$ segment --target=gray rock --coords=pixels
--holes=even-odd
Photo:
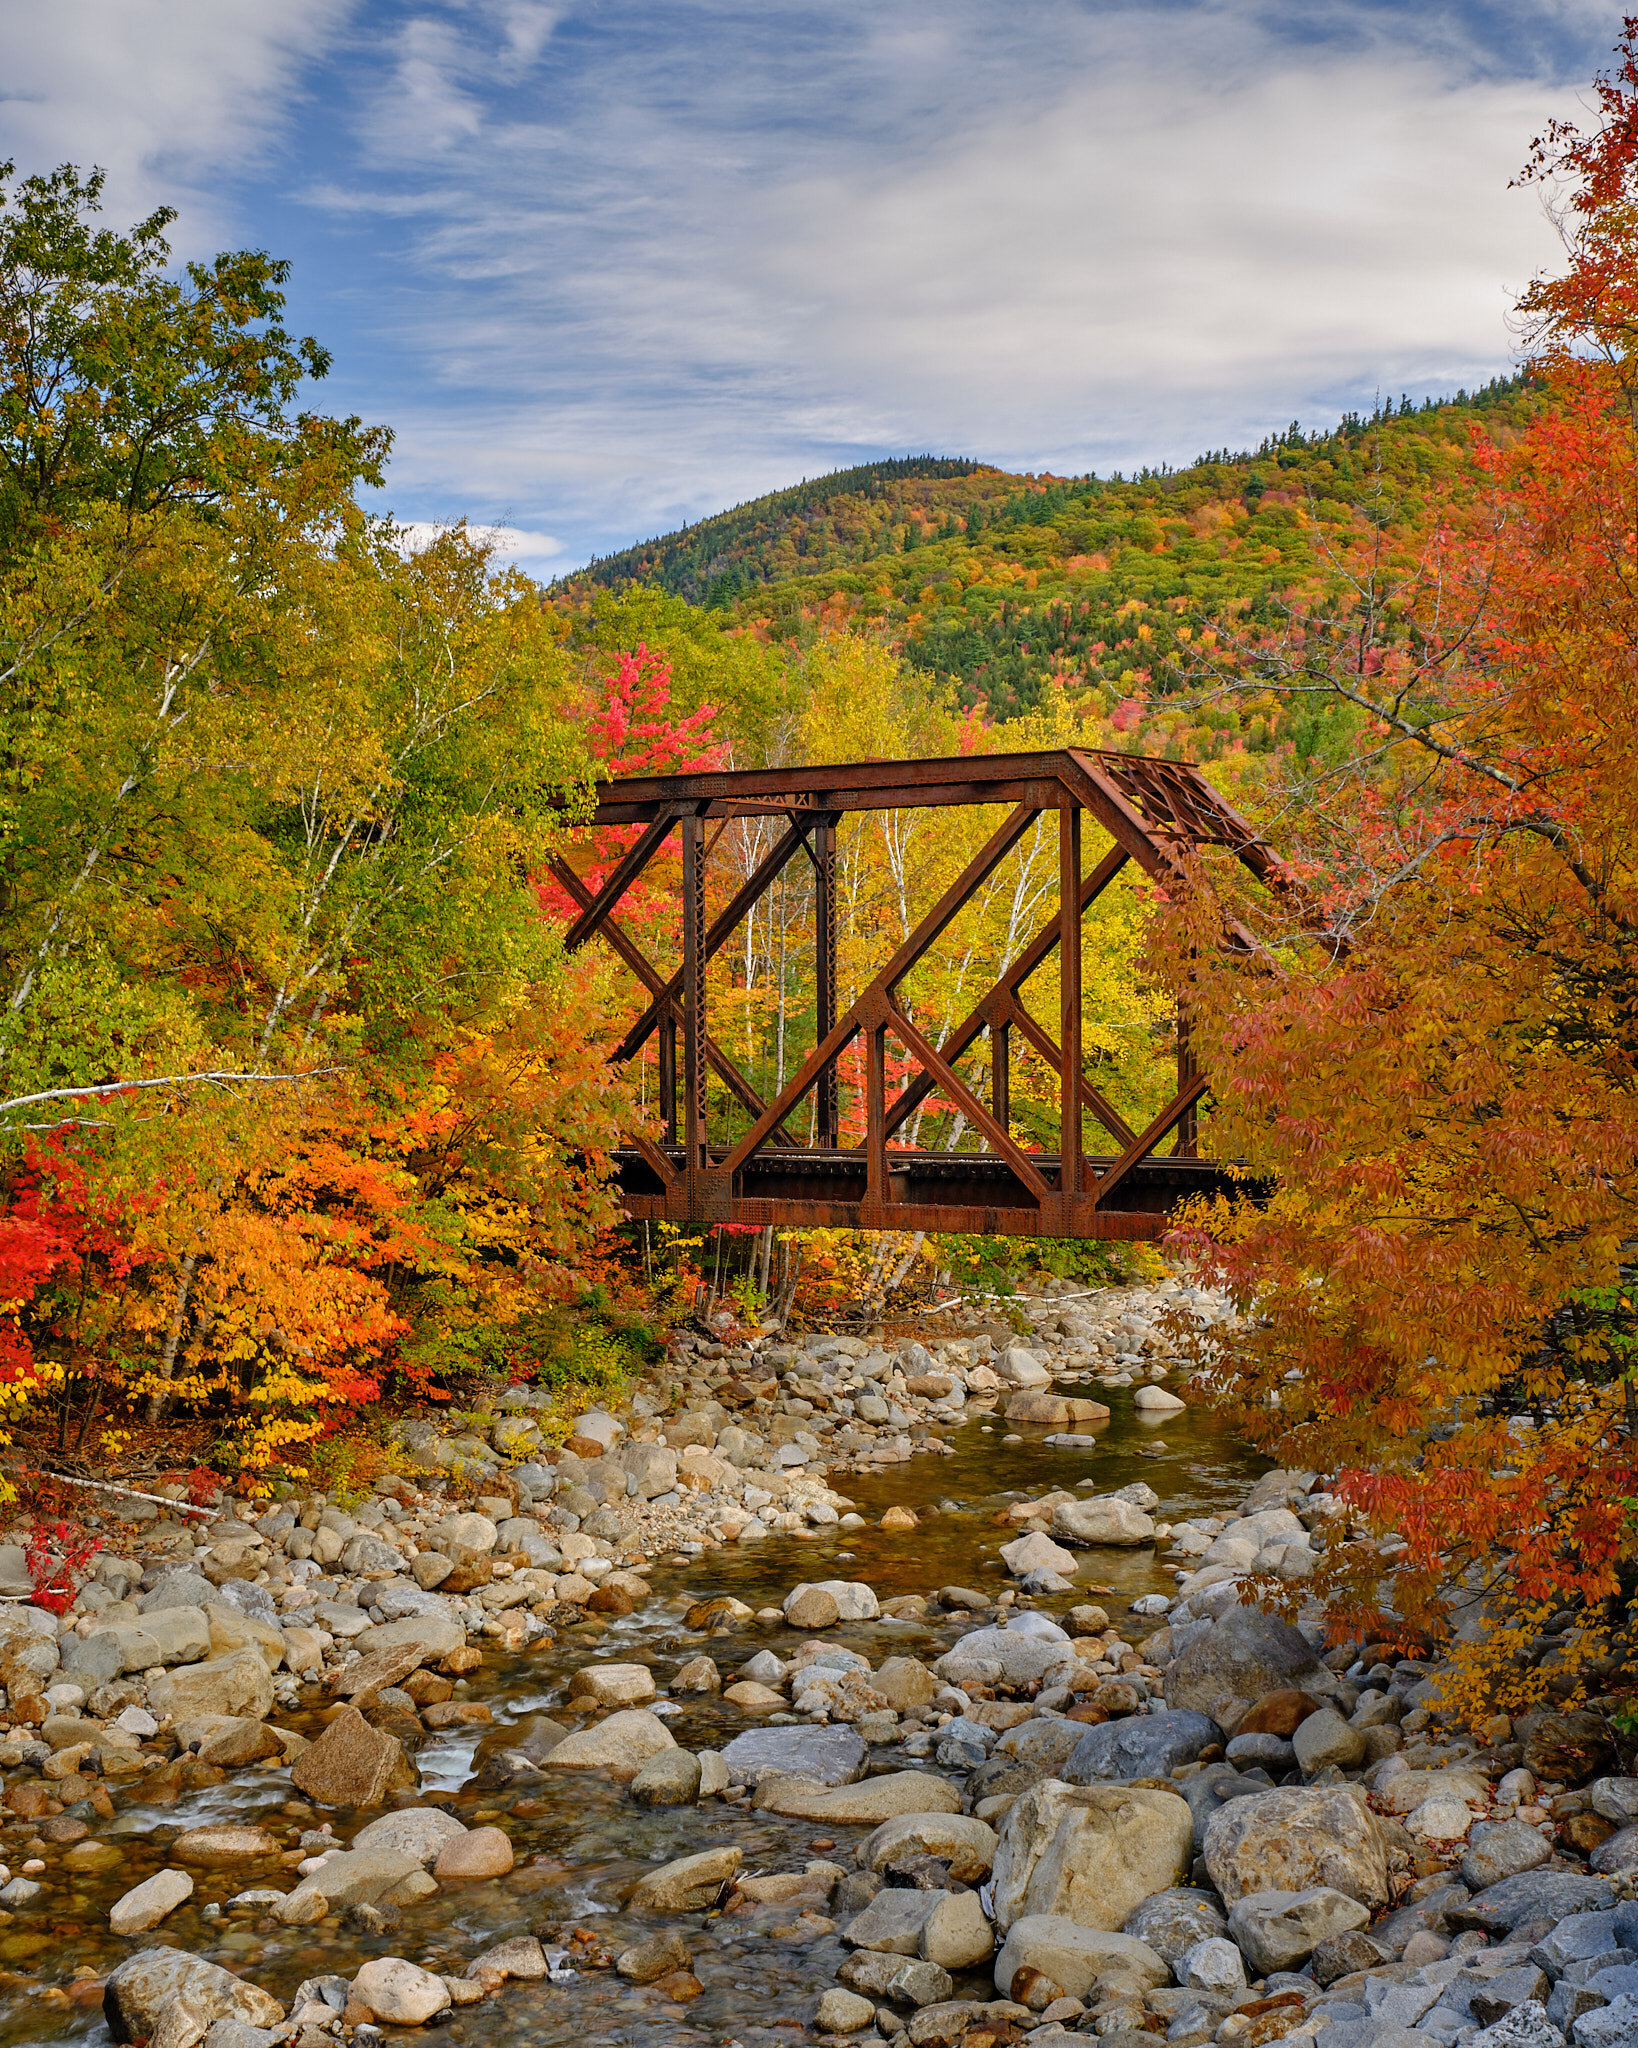
[[[699,1796],[701,1773],[699,1758],[685,1749],[675,1748],[658,1752],[646,1761],[630,1783],[631,1796],[638,1804],[652,1806],[676,1806],[693,1804]]]
[[[1207,1937],[1189,1950],[1174,1970],[1186,1987],[1237,1997],[1244,1991],[1247,1982],[1245,1969],[1240,1950],[1234,1942],[1220,1937]]]
[[[1469,1894],[1465,1886],[1455,1882],[1438,1888],[1419,1901],[1402,1907],[1375,1924],[1371,1937],[1396,1958],[1401,1955],[1412,1936],[1423,1931],[1443,1938],[1456,1932],[1448,1917],[1450,1910],[1467,1903]]]
[[[1531,1950],[1531,1958],[1552,1975],[1559,1976],[1570,1963],[1601,1956],[1622,1945],[1617,1930],[1618,1913],[1617,1909],[1576,1913],[1562,1920]]]
[[[1638,1871],[1638,1824],[1624,1828],[1599,1846],[1588,1860],[1593,1871],[1608,1875],[1622,1875]]]
[[[254,2027],[244,2022],[232,2019],[218,2019],[208,2028],[201,2042],[201,2048],[273,2048],[280,2036],[277,2030]]]
[[[1556,1984],[1545,2003],[1548,2019],[1564,2034],[1570,2034],[1575,2021],[1584,2014],[1600,2009],[1608,2003],[1602,1994],[1588,1987],[1576,1985],[1565,1979]]]
[[[1288,1688],[1327,1695],[1335,1691],[1335,1677],[1319,1663],[1311,1645],[1298,1631],[1252,1608],[1234,1604],[1210,1628],[1192,1641],[1166,1669],[1165,1696],[1168,1705],[1209,1713],[1220,1696],[1232,1694],[1252,1704],[1268,1692]]]
[[[1601,2009],[1584,2013],[1573,2022],[1572,2038],[1576,2048],[1630,2048],[1638,2039],[1638,1999],[1629,1994]]]
[[[1468,2038],[1467,2048],[1562,2048],[1562,2036],[1549,2020],[1542,2003],[1531,2001],[1520,2005],[1495,2022]]]
[[[1166,1982],[1172,1970],[1149,1945],[1129,1935],[1087,1928],[1059,1915],[1032,1915],[1018,1920],[1010,1929],[995,1966],[995,1985],[1003,1997],[1010,1996],[1014,1974],[1025,1966],[1041,1971],[1072,1996],[1084,1998],[1096,1978],[1116,1970],[1135,1974],[1148,1989]]]
[[[1461,1880],[1477,1893],[1506,1879],[1531,1870],[1550,1860],[1551,1844],[1535,1827],[1515,1818],[1497,1822],[1478,1822],[1473,1826],[1460,1868]]]
[[[1236,1901],[1229,1914],[1228,1931],[1257,1975],[1265,1976],[1272,1971],[1299,1971],[1321,1941],[1333,1936],[1363,1929],[1370,1919],[1369,1910],[1356,1899],[1323,1885],[1300,1891],[1266,1891],[1246,1894]]]
[[[217,1590],[200,1574],[189,1571],[167,1573],[148,1591],[140,1595],[136,1602],[139,1612],[146,1614],[167,1608],[185,1606],[202,1608],[217,1597]]]
[[[1058,1670],[1071,1675],[1077,1661],[1065,1635],[1045,1636],[1013,1628],[986,1627],[971,1632],[960,1639],[933,1667],[939,1676],[958,1686],[968,1677],[987,1683],[1000,1681],[1015,1687],[1039,1683]]]
[[[1638,1777],[1602,1778],[1595,1780],[1590,1789],[1593,1811],[1602,1817],[1623,1827],[1638,1822]]]
[[[1230,1906],[1246,1893],[1330,1887],[1375,1908],[1387,1902],[1389,1890],[1385,1849],[1372,1815],[1348,1788],[1279,1788],[1221,1806],[1206,1826],[1203,1854],[1214,1884]]]
[[[266,1992],[202,1958],[178,1949],[144,1949],[119,1964],[107,1978],[104,1991],[104,2015],[114,2042],[123,2043],[154,2034],[167,2009],[183,1999],[210,2022],[225,2019],[241,2020],[257,2027],[276,2027],[284,2016],[284,2008]]]
[[[868,1746],[851,1725],[827,1726],[780,1726],[750,1729],[735,1737],[721,1752],[732,1782],[754,1787],[775,1776],[801,1777],[828,1786],[848,1784],[861,1778],[868,1753]]]
[[[1451,1904],[1445,1917],[1455,1929],[1477,1928],[1492,1934],[1509,1932],[1526,1921],[1540,1919],[1554,1922],[1587,1912],[1608,1910],[1615,1902],[1614,1887],[1605,1880],[1564,1871],[1538,1870],[1507,1877],[1464,1902]]]
[[[1345,1771],[1358,1768],[1365,1756],[1365,1736],[1332,1708],[1322,1708],[1305,1719],[1297,1729],[1292,1742],[1298,1764],[1306,1776],[1312,1777],[1328,1766]]]
[[[881,1889],[864,1909],[839,1930],[842,1941],[852,1947],[909,1956],[919,1953],[922,1930],[939,1900],[948,1895],[941,1891],[892,1887]]]
[[[1087,1728],[1064,1764],[1060,1775],[1070,1784],[1166,1776],[1180,1764],[1194,1761],[1205,1747],[1221,1740],[1221,1730],[1206,1714],[1188,1711],[1174,1711],[1152,1715],[1135,1715]]]
[[[1624,1996],[1638,1996],[1638,1964],[1628,1960],[1620,1964],[1596,1970],[1586,1979],[1588,1987],[1600,1993],[1612,2003]]]
[[[1228,1761],[1236,1765],[1260,1765],[1273,1776],[1291,1770],[1297,1764],[1297,1753],[1293,1741],[1270,1733],[1256,1732],[1237,1735],[1227,1744],[1225,1754]]]
[[[215,1590],[215,1598],[249,1617],[254,1617],[278,1626],[278,1613],[271,1595],[265,1587],[241,1578],[228,1580]],[[393,1563],[395,1568],[401,1561],[394,1552]]]
[[[832,1987],[821,1995],[814,2022],[821,2032],[833,2034],[857,2034],[871,2024],[875,2017],[875,2008],[869,2000],[847,1990]]]
[[[1124,1920],[1121,1931],[1151,1947],[1173,1970],[1181,1959],[1198,1941],[1225,1934],[1228,1926],[1212,1894],[1187,1888],[1177,1888],[1157,1893],[1145,1900]]]

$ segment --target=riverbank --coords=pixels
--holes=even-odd
[[[1638,1862],[1638,1799],[1594,1722],[1457,1729],[1440,1720],[1429,1665],[1316,1645],[1236,1600],[1247,1568],[1299,1579],[1344,1520],[1312,1475],[1267,1473],[1178,1393],[1176,1322],[1216,1327],[1221,1305],[1179,1286],[1045,1294],[1012,1324],[749,1347],[689,1346],[619,1414],[589,1414],[555,1459],[531,1430],[528,1390],[506,1393],[486,1425],[406,1432],[406,1465],[360,1501],[221,1502],[126,1523],[63,1622],[17,1601],[0,1620],[6,1883],[0,1891],[0,2041],[152,2038],[159,2048],[302,2048],[443,2019],[467,2042],[881,2040],[918,2048],[1084,2032],[1196,2042],[1454,2043],[1511,2013],[1587,2043],[1619,2003],[1623,1921],[1589,1921],[1563,1940],[1610,1936],[1599,1956],[1533,1955],[1559,1921],[1617,1913]],[[1410,2042],[1389,2036],[1425,1991]]]

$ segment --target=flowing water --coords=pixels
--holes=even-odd
[[[300,1800],[283,1769],[252,1768],[165,1807],[125,1802],[114,1821],[93,1821],[93,1836],[120,1849],[119,1864],[95,1875],[63,1869],[63,1846],[34,1847],[36,1823],[7,1819],[2,1850],[14,1874],[31,1852],[46,1861],[45,1894],[0,1928],[0,2048],[47,2042],[107,2042],[99,1993],[71,1987],[76,1970],[103,1974],[137,1946],[173,1944],[225,1965],[288,2001],[302,1978],[331,1971],[349,1978],[370,1955],[399,1954],[453,1976],[493,1943],[528,1931],[557,1948],[578,1928],[613,1949],[661,1928],[682,1933],[704,1992],[686,2005],[593,1967],[560,1984],[509,1984],[487,2002],[459,2010],[441,2038],[488,2048],[523,2042],[551,2048],[797,2039],[844,1956],[835,1931],[789,1905],[644,1919],[621,1911],[621,1896],[644,1869],[714,1846],[739,1846],[743,1873],[798,1869],[817,1855],[850,1864],[861,1829],[840,1830],[711,1801],[697,1807],[641,1809],[608,1777],[569,1772],[497,1794],[466,1789],[482,1726],[432,1737],[417,1755],[424,1797],[444,1803],[468,1826],[498,1822],[513,1839],[517,1867],[504,1879],[448,1885],[388,1934],[370,1938],[329,1920],[304,1928],[282,1928],[258,1908],[229,1909],[235,1893],[295,1882],[277,1859],[195,1874],[194,1897],[139,1943],[114,1938],[106,1922],[113,1901],[164,1864],[180,1830],[214,1821],[264,1825],[286,1845],[328,1817]],[[564,1705],[571,1673],[594,1658],[649,1662],[662,1689],[678,1665],[704,1650],[726,1675],[759,1648],[789,1656],[800,1635],[755,1623],[711,1639],[683,1628],[685,1607],[715,1592],[770,1606],[801,1579],[864,1579],[884,1598],[957,1584],[997,1593],[1007,1583],[995,1552],[1012,1534],[992,1520],[1011,1498],[1094,1478],[1100,1493],[1143,1479],[1161,1498],[1157,1520],[1231,1510],[1265,1465],[1201,1408],[1145,1422],[1117,1389],[1095,1451],[1044,1445],[1039,1429],[1007,1443],[1001,1421],[975,1417],[946,1439],[952,1451],[837,1480],[870,1526],[781,1537],[654,1566],[654,1599],[630,1618],[579,1625],[524,1655],[493,1653],[462,1695],[489,1705],[498,1726],[544,1711],[572,1721]],[[878,1661],[893,1653],[935,1658],[972,1621],[937,1613],[926,1622],[844,1623],[831,1638]],[[1151,1551],[1099,1551],[1077,1578],[1114,1589],[1096,1596],[1120,1625],[1132,1598],[1169,1586]],[[719,1748],[753,1721],[712,1695],[660,1703],[679,1744]],[[915,1530],[890,1533],[873,1524],[896,1503],[923,1517]],[[896,1748],[874,1750],[873,1768],[906,1767]],[[316,1715],[289,1715],[287,1724],[316,1735]],[[980,1972],[957,1989],[993,1997]],[[1090,1596],[1080,1590],[1040,1604],[1053,1609]],[[350,1817],[335,1817],[338,1840],[353,1832]]]

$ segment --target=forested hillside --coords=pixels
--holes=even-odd
[[[1326,587],[1340,557],[1375,527],[1401,547],[1425,533],[1434,496],[1473,475],[1473,430],[1504,442],[1529,415],[1533,401],[1521,377],[1441,402],[1386,404],[1370,417],[1347,416],[1333,432],[1306,435],[1297,424],[1253,452],[1206,454],[1186,470],[1145,470],[1131,480],[1018,476],[977,464],[924,457],[853,468],[774,494],[599,562],[557,587],[571,605],[592,590],[647,585],[707,608],[773,642],[798,641],[818,627],[868,626],[886,631],[914,667],[954,688],[958,702],[997,722],[1037,708],[1055,683],[1084,716],[1108,715],[1126,700],[1164,694],[1175,680],[1171,666],[1206,623],[1228,615],[1265,619],[1281,594]],[[1249,735],[1253,745],[1273,743],[1267,730]]]

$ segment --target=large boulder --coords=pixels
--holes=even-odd
[[[1048,1778],[1018,1797],[1002,1822],[992,1875],[992,1909],[997,1925],[1005,1929],[1024,1916],[1065,1916],[1083,1927],[1117,1931],[1143,1899],[1174,1886],[1189,1869],[1192,1856],[1192,1818],[1186,1802],[1171,1793],[1124,1786],[1073,1786]]]
[[[556,1743],[543,1758],[546,1770],[604,1770],[621,1782],[630,1782],[647,1759],[658,1751],[674,1746],[674,1738],[663,1721],[647,1710],[633,1709],[614,1713]]]
[[[1234,1799],[1214,1812],[1205,1830],[1203,1855],[1212,1881],[1228,1906],[1250,1893],[1330,1887],[1374,1909],[1388,1903],[1389,1889],[1385,1849],[1372,1815],[1350,1788],[1292,1787]]]
[[[588,1700],[600,1707],[628,1708],[641,1705],[657,1696],[653,1672],[645,1665],[637,1663],[610,1662],[583,1667],[574,1674],[570,1684],[570,1702]]]
[[[1253,1607],[1234,1604],[1209,1627],[1196,1635],[1166,1669],[1164,1688],[1167,1705],[1211,1714],[1231,1733],[1237,1732],[1239,1717],[1271,1691],[1292,1689],[1317,1694],[1334,1693],[1337,1680],[1318,1660],[1310,1643],[1295,1629]],[[1230,1700],[1241,1703],[1231,1712],[1232,1727],[1218,1708]]]
[[[850,1783],[862,1776],[869,1746],[851,1725],[815,1726],[792,1725],[748,1730],[727,1743],[721,1753],[732,1783],[756,1787],[769,1777],[796,1778],[832,1786]]]
[[[274,1918],[289,1926],[309,1925],[335,1911],[357,1904],[408,1904],[437,1890],[418,1857],[395,1850],[349,1850],[327,1855],[319,1867],[273,1907]]]
[[[1070,1542],[1087,1546],[1133,1548],[1152,1543],[1155,1537],[1155,1524],[1150,1516],[1131,1503],[1115,1495],[1084,1500],[1058,1502],[1053,1511],[1053,1531]]]
[[[414,1644],[419,1647],[422,1661],[430,1663],[449,1656],[466,1645],[466,1626],[444,1602],[421,1611],[364,1630],[354,1639],[360,1651],[374,1655],[402,1645]]]
[[[1010,1998],[1015,1977],[1021,1969],[1030,1968],[1053,1980],[1069,1996],[1085,1999],[1095,1979],[1116,1971],[1136,1976],[1146,1988],[1158,1987],[1170,1979],[1171,1969],[1149,1945],[1126,1934],[1085,1927],[1063,1916],[1031,1915],[1017,1921],[1009,1928],[995,1966],[994,1981],[1000,1996]]]
[[[1166,1776],[1179,1765],[1196,1760],[1204,1748],[1221,1740],[1221,1731],[1208,1715],[1185,1710],[1133,1716],[1093,1726],[1082,1735],[1062,1767],[1061,1776],[1070,1784]]]
[[[1025,1389],[1012,1396],[1006,1405],[1005,1418],[1010,1424],[1027,1423],[1059,1428],[1110,1419],[1110,1410],[1102,1404],[1088,1399],[1063,1396],[1043,1389]]]
[[[198,1663],[180,1666],[152,1683],[148,1693],[154,1710],[179,1722],[205,1713],[237,1718],[265,1719],[274,1705],[274,1691],[267,1663],[257,1650],[248,1647]]]
[[[125,2043],[153,2035],[169,2007],[184,2000],[209,2021],[236,2020],[255,2027],[274,2028],[284,2019],[284,2009],[270,1994],[202,1958],[175,1948],[143,1949],[120,1964],[109,1974],[104,1987],[104,2015],[114,2042]]]
[[[418,1781],[415,1766],[397,1737],[371,1726],[355,1706],[347,1706],[295,1762],[290,1775],[297,1788],[319,1803],[338,1807],[363,1808],[380,1805],[395,1788],[413,1789]]]

